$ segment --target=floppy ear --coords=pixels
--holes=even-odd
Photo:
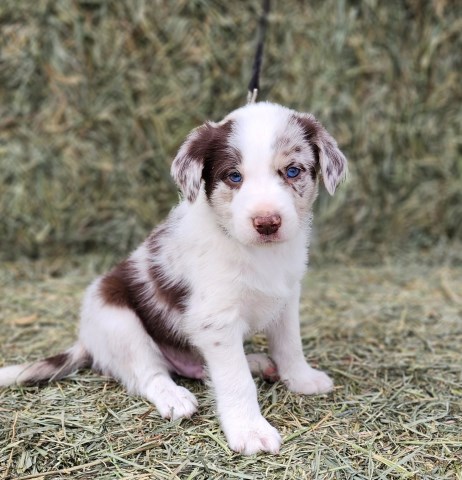
[[[202,177],[202,172],[207,154],[214,137],[214,132],[216,125],[212,122],[206,122],[205,124],[193,130],[188,136],[180,148],[171,166],[171,174],[175,182],[181,191],[183,196],[190,202],[195,202],[200,190]]]
[[[330,195],[333,195],[338,185],[345,177],[347,173],[347,161],[345,157],[338,147],[337,143],[335,140],[312,114],[297,114],[297,122],[303,127],[305,138],[313,147],[319,162],[324,184]]]
[[[228,139],[232,132],[233,125],[233,121],[228,119],[219,123],[207,122],[203,125],[193,130],[180,148],[171,166],[171,174],[176,183],[179,187],[184,197],[190,202],[194,202],[199,193],[203,179],[207,185],[207,179],[204,175],[204,166],[209,170],[215,168],[214,163],[227,157]]]

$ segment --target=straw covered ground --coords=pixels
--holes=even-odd
[[[354,265],[314,267],[307,277],[301,310],[303,339],[306,355],[313,364],[331,373],[336,383],[336,390],[328,396],[304,397],[288,393],[282,385],[256,380],[263,414],[282,432],[284,441],[280,456],[263,455],[245,457],[232,453],[227,447],[216,418],[212,398],[203,384],[180,379],[181,384],[193,390],[200,402],[200,410],[191,420],[164,422],[144,399],[128,396],[116,382],[85,370],[68,379],[39,388],[9,388],[0,391],[0,479],[112,479],[116,478],[137,479],[380,479],[462,479],[462,366],[461,359],[462,329],[462,270],[448,266],[423,266],[414,262],[402,265],[391,262],[375,268]],[[10,263],[1,273],[0,322],[0,365],[37,358],[69,346],[75,336],[79,302],[85,285],[100,267],[89,261],[80,270],[68,263]],[[263,338],[256,337],[247,347],[254,352],[265,348]]]

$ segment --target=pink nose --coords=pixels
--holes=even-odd
[[[257,232],[263,235],[268,235],[273,234],[277,232],[281,225],[281,217],[275,214],[274,215],[264,216],[258,216],[253,219],[253,225]]]

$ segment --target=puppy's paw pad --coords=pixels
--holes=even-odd
[[[182,417],[190,417],[197,411],[198,403],[196,398],[190,391],[183,387],[175,385],[173,385],[156,392],[155,398],[152,399],[158,411],[163,418],[175,420]]]
[[[268,452],[274,454],[278,454],[282,440],[277,430],[269,424],[263,417],[259,422],[241,424],[240,427],[234,426],[232,431],[227,431],[226,434],[230,448],[235,451],[244,455],[251,455],[260,452]]]
[[[332,380],[328,375],[321,371],[311,368],[305,370],[304,374],[295,376],[286,380],[286,384],[291,391],[302,394],[311,395],[327,393],[333,390],[334,385]]]
[[[279,380],[279,374],[277,368],[275,364],[267,355],[263,354],[254,353],[252,354],[247,354],[246,356],[249,367],[251,371],[252,375],[261,377],[265,380],[272,382]]]

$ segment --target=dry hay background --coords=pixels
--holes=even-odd
[[[0,250],[3,260],[97,251],[121,255],[137,244],[178,198],[167,169],[175,152],[189,131],[207,119],[217,120],[244,102],[253,57],[260,1],[232,2],[205,0],[153,1],[61,0],[2,0],[0,7],[1,48],[0,79]],[[351,180],[333,200],[323,193],[317,206],[318,249],[342,247],[348,254],[383,253],[448,244],[462,237],[462,149],[461,144],[462,104],[462,2],[448,0],[366,1],[290,1],[274,2],[264,59],[261,97],[301,110],[314,112],[335,136],[350,160]]]

